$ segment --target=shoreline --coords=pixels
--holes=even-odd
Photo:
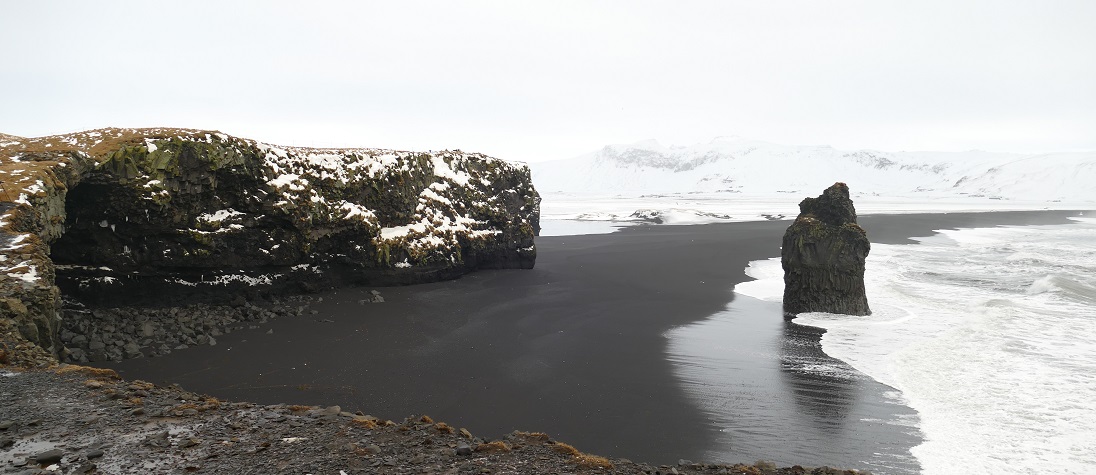
[[[894,389],[857,371],[848,364],[825,353],[820,343],[824,330],[784,320],[780,303],[738,294],[728,308],[706,320],[672,330],[668,357],[675,361],[675,372],[697,404],[720,426],[716,446],[703,459],[718,461],[765,459],[783,465],[812,460],[832,466],[855,467],[879,474],[906,475],[921,473],[908,449],[922,442],[921,434],[909,424],[917,420],[916,412],[893,396]]]
[[[1084,415],[1085,402],[1074,397],[1092,386],[1069,378],[1092,367],[1092,359],[1066,356],[1082,350],[1070,335],[1087,334],[1093,316],[1091,302],[1069,285],[1078,284],[1078,290],[1092,289],[1091,213],[1063,224],[1041,223],[1037,226],[963,226],[920,241],[917,246],[881,246],[876,261],[869,263],[869,291],[874,289],[880,305],[872,320],[825,314],[804,315],[796,322],[827,329],[823,343],[827,351],[875,379],[898,387],[906,404],[917,410],[927,439],[912,451],[927,473],[949,473],[956,451],[969,454],[965,466],[979,472],[1034,471],[1069,473],[1091,465],[1093,458],[1068,449],[1070,442],[1090,432],[1096,419]],[[1029,427],[1054,427],[1032,439]],[[1059,360],[1068,361],[1069,368],[1056,374]],[[778,266],[765,273],[774,284]],[[1051,426],[1056,420],[1070,420],[1069,426]],[[1000,447],[1015,448],[1001,453]]]
[[[870,226],[878,232],[873,236],[869,230],[869,237],[873,244],[896,245],[923,245],[916,237],[932,237],[945,230],[977,229],[1010,226],[1066,225],[1072,222],[1068,219],[1088,210],[1070,210],[1051,212],[1006,212],[987,215],[980,213],[954,213],[958,216],[945,216],[929,214],[913,216],[912,225],[922,232],[905,236],[906,232],[897,232],[893,229],[873,226],[878,221],[872,218],[879,215],[862,216],[860,221],[865,227]],[[872,421],[910,427],[919,434],[915,437],[919,442],[916,446],[920,445],[923,434],[919,428],[920,413],[905,402],[906,396],[898,389],[879,381],[855,368],[851,363],[830,355],[824,351],[821,340],[828,330],[799,322],[793,318],[785,323],[791,332],[810,335],[812,351],[823,358],[837,363],[838,368],[836,376],[832,373],[825,376],[835,380],[843,379],[840,373],[850,371],[876,385],[893,393],[879,395],[889,403],[910,412],[890,421]],[[883,473],[920,473],[921,460],[906,449],[907,460],[897,460],[897,466],[883,466]],[[760,300],[749,293],[740,294],[736,293],[736,302],[744,298],[780,309],[779,301]],[[768,258],[779,261],[779,254]],[[834,371],[831,366],[822,372]],[[894,464],[896,460],[889,460],[887,464]],[[879,467],[868,466],[878,472]],[[914,470],[906,472],[912,466]]]
[[[107,366],[155,382],[172,382],[220,397],[271,404],[291,400],[309,404],[334,404],[396,418],[420,412],[467,427],[475,433],[500,434],[534,427],[595,453],[656,462],[701,458],[710,451],[719,431],[687,397],[666,358],[667,329],[702,321],[725,309],[733,299],[733,285],[750,279],[742,271],[748,262],[779,255],[780,238],[789,223],[771,221],[693,226],[637,226],[606,235],[544,237],[538,241],[538,266],[530,271],[485,271],[442,283],[384,289],[384,304],[361,306],[356,303],[367,295],[368,289],[343,289],[316,295],[324,300],[310,306],[316,314],[302,319],[278,320],[260,330],[218,337],[218,346],[151,359],[130,360]],[[934,229],[971,224],[1064,221],[1069,212],[869,216],[862,220],[872,240],[913,242],[909,237],[929,234]]]
[[[924,218],[954,215],[971,225],[947,227],[936,229],[955,229],[959,227],[978,227],[1002,225],[1023,225],[1056,224],[1063,223],[1058,219],[1063,215],[1096,212],[1096,210],[1079,209],[1044,209],[990,210],[986,211],[970,210],[927,212],[905,211],[883,212],[873,212],[858,214],[858,220],[880,217],[887,219],[898,217],[912,217],[921,222],[919,227],[925,230],[928,223]],[[780,222],[790,223],[796,218],[783,215],[779,218],[772,215],[759,215],[750,219],[734,220],[715,220],[691,222],[654,223],[637,219],[628,220],[572,219],[547,217],[542,220],[552,222],[566,232],[556,232],[551,228],[545,237],[572,236],[611,234],[633,227],[656,226],[696,226]],[[905,244],[918,242],[911,239],[890,235],[883,244]],[[1055,216],[1035,217],[1031,215],[1047,213]],[[930,229],[929,234],[912,236],[921,237],[936,234]],[[990,215],[996,218],[978,218],[979,215]]]
[[[499,434],[518,429],[544,431],[594,453],[663,462],[701,459],[714,430],[689,402],[673,378],[665,353],[665,330],[708,317],[730,302],[732,284],[748,278],[733,269],[742,257],[759,258],[778,249],[782,223],[707,228],[698,236],[693,228],[651,227],[631,229],[619,234],[544,238],[538,243],[538,267],[531,271],[491,271],[474,273],[459,280],[420,286],[383,289],[384,303],[362,307],[356,303],[368,290],[346,289],[319,295],[324,301],[313,304],[316,318],[271,321],[272,335],[236,333],[220,337],[217,347],[203,349],[198,360],[182,352],[154,359],[129,360],[108,366],[156,382],[178,382],[188,389],[263,403],[293,400],[311,404],[336,404],[377,412],[373,407],[384,406],[386,418],[421,412],[464,426],[476,433]],[[337,342],[307,336],[319,323],[326,335],[340,335]],[[255,351],[257,345],[293,348],[293,352]],[[332,368],[300,376],[305,367]],[[346,363],[349,358],[366,360],[352,367]]]
[[[316,319],[277,320],[261,330],[277,330],[269,337],[260,331],[245,331],[224,337],[216,348],[178,352],[168,357],[131,360],[116,365],[126,377],[152,378],[125,374],[143,365],[178,359],[177,372],[161,371],[165,384],[181,382],[186,389],[209,393],[202,384],[261,404],[265,398],[310,404],[328,404],[350,393],[362,408],[372,401],[417,406],[414,410],[391,409],[387,417],[424,413],[467,426],[476,433],[503,434],[515,429],[540,429],[591,452],[612,455],[620,449],[580,437],[591,427],[609,427],[627,443],[636,443],[638,453],[661,453],[657,461],[667,463],[680,458],[700,460],[710,442],[710,426],[682,393],[665,360],[665,329],[707,319],[733,300],[733,284],[750,279],[741,272],[747,262],[779,254],[779,238],[787,222],[750,222],[707,226],[701,244],[677,242],[688,231],[675,226],[643,226],[612,234],[612,244],[598,242],[604,235],[545,238],[545,248],[576,253],[553,264],[543,261],[532,271],[485,271],[439,284],[385,289],[385,303],[341,308],[369,289],[343,289],[332,292],[351,298],[318,302]],[[1062,211],[983,214],[865,216],[860,219],[872,240],[913,243],[909,238],[927,230],[988,224],[1037,224],[1066,221]],[[233,368],[269,368],[285,362],[322,366],[318,350],[330,351],[341,366],[329,374],[317,373],[310,384],[285,373],[260,375],[267,388],[237,384],[248,376]],[[359,367],[357,374],[372,383],[353,392],[330,383],[348,375],[349,350],[363,344],[388,355],[371,363],[384,370],[366,376]],[[537,296],[528,305],[504,301],[485,311],[527,338],[506,346],[507,332],[494,327],[471,302],[495,302],[487,296]],[[478,369],[474,378],[460,379],[444,370],[404,360],[407,355],[457,361],[459,367]],[[399,382],[410,376],[435,380],[432,391],[448,391],[449,404],[423,405],[436,400]],[[326,323],[341,330],[345,341],[311,341],[301,332]],[[659,274],[658,264],[693,262],[687,280]],[[508,412],[521,406],[532,406],[543,418],[517,424]],[[520,382],[520,388],[506,391],[483,386],[489,374]],[[391,341],[354,340],[355,330],[389,332],[399,338]],[[640,315],[623,325],[604,314],[621,306]],[[652,397],[659,397],[657,413],[637,411]],[[528,317],[530,311],[552,310],[559,319]],[[608,390],[633,392],[608,400],[597,393]],[[232,377],[232,385],[216,380],[214,368]],[[644,262],[632,259],[653,248],[659,251]],[[596,346],[584,348],[566,337],[568,333]],[[264,357],[245,354],[259,346],[270,348]],[[502,361],[506,351],[523,350],[522,357]],[[421,326],[423,334],[408,334],[407,322]],[[612,260],[628,262],[626,270],[607,266]],[[478,348],[460,346],[473,340],[490,343]],[[471,288],[470,300],[453,301]],[[573,407],[588,411],[571,420]],[[326,315],[342,315],[330,322],[320,322]],[[571,275],[578,281],[558,280]],[[617,373],[605,372],[615,364]]]

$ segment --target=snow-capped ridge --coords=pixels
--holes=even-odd
[[[1096,199],[1096,151],[1029,154],[978,151],[958,152],[890,152],[875,150],[839,150],[826,145],[790,146],[732,137],[718,137],[708,142],[685,147],[666,147],[654,140],[614,145],[571,159],[531,164],[534,183],[542,192],[613,194],[636,196],[649,194],[744,193],[754,194],[795,193],[815,193],[837,181],[847,182],[854,191],[886,197],[964,197],[1056,203],[1066,202],[1093,203]]]

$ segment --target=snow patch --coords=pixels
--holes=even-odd
[[[38,281],[39,277],[36,265],[29,264],[29,261],[24,261],[17,265],[0,269],[0,272],[4,272],[8,277],[21,280],[28,283],[34,283]]]
[[[345,216],[342,218],[347,220],[357,218],[366,222],[376,222],[376,217],[373,211],[359,204],[344,201],[339,208],[346,212]]]
[[[201,222],[210,223],[219,223],[227,219],[232,217],[244,215],[245,213],[240,212],[230,208],[210,213],[206,213],[198,216],[196,219]]]
[[[380,231],[380,238],[386,240],[391,240],[406,236],[410,233],[425,233],[429,224],[424,220],[421,222],[407,225],[382,228]]]
[[[302,185],[309,183],[307,181],[302,179],[298,174],[284,174],[272,180],[268,181],[268,184],[278,189],[285,188],[295,191],[302,191],[306,188]]]
[[[30,234],[19,234],[9,242],[7,247],[0,249],[0,251],[10,251],[18,249],[23,247],[27,244],[22,244],[24,240],[25,240],[31,236]],[[1,228],[4,222],[0,221],[0,226]]]
[[[448,179],[460,186],[467,186],[471,176],[465,172],[457,171],[450,167],[450,164],[446,162],[444,158],[440,156],[434,155],[431,158],[435,176]]]

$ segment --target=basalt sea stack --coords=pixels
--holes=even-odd
[[[856,222],[856,212],[846,184],[838,182],[828,188],[818,198],[805,198],[800,204],[800,214],[784,234],[781,254],[785,285],[783,305],[785,317],[807,312],[823,312],[856,315],[871,315],[866,296],[864,283],[865,261],[871,247],[864,230]]]

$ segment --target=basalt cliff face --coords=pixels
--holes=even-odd
[[[781,257],[785,284],[783,305],[785,316],[791,316],[806,312],[823,312],[856,315],[870,315],[864,284],[865,261],[871,247],[865,232],[856,222],[856,214],[846,183],[835,183],[816,198],[806,198],[799,204],[801,213],[787,230],[783,238]]]
[[[536,258],[534,236],[539,230],[539,196],[532,185],[528,167],[477,154],[454,151],[422,153],[374,149],[319,149],[276,146],[208,131],[173,129],[103,129],[72,134],[28,139],[0,134],[0,336],[9,335],[9,347],[23,338],[56,356],[63,348],[57,336],[61,292],[85,303],[105,305],[160,304],[186,300],[224,300],[247,296],[301,292],[341,284],[385,285],[418,283],[451,278],[481,268],[532,268]]]

